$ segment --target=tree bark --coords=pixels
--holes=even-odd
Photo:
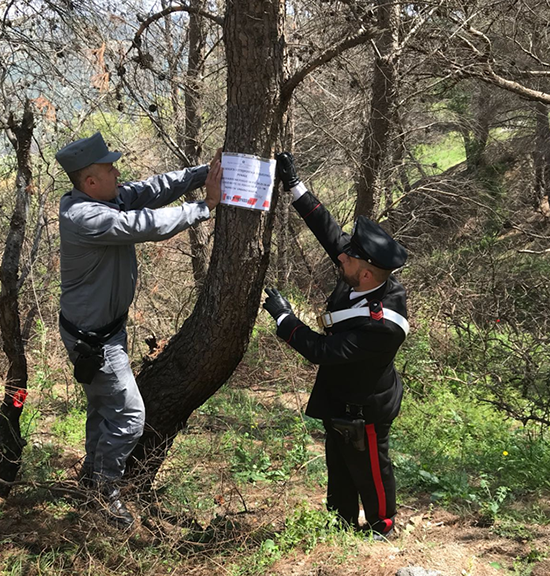
[[[185,424],[190,414],[227,381],[241,360],[247,347],[258,309],[268,262],[275,207],[268,213],[221,205],[217,208],[213,251],[207,276],[193,313],[159,356],[140,371],[137,380],[146,405],[147,429],[134,453],[135,460],[129,463],[129,477],[143,471],[147,482],[153,478],[176,434]],[[234,0],[227,3],[224,25],[224,37],[228,69],[227,116],[225,150],[271,157],[276,139],[280,133],[282,112],[279,100],[281,92],[284,43],[283,30],[285,4],[283,0]]]
[[[206,38],[206,29],[204,17],[200,14],[205,10],[205,0],[190,0],[188,36],[188,59],[183,107],[181,102],[178,82],[176,81],[178,64],[180,57],[173,48],[173,33],[170,14],[166,14],[164,32],[168,54],[171,88],[171,101],[174,121],[177,128],[176,141],[179,150],[183,152],[182,168],[200,164],[202,151],[201,140],[202,123],[201,118],[204,86],[202,80],[204,65]],[[193,275],[197,287],[201,286],[206,276],[209,259],[209,230],[207,226],[200,226],[189,229],[189,237],[191,248]],[[198,200],[202,193],[199,189],[185,193],[185,198],[188,202]],[[163,8],[168,8],[163,1]]]
[[[26,442],[21,436],[19,421],[26,395],[28,374],[18,306],[18,279],[21,253],[25,234],[32,187],[32,176],[30,162],[30,150],[34,124],[34,118],[30,103],[27,99],[21,123],[17,123],[12,114],[8,121],[8,133],[10,140],[16,151],[18,169],[16,179],[16,201],[4,250],[0,272],[0,328],[2,335],[3,349],[8,359],[9,366],[6,378],[4,399],[0,407],[0,479],[9,482],[14,481],[20,466],[22,450]],[[0,496],[7,496],[11,487],[0,483]]]
[[[206,30],[204,18],[197,13],[189,13],[189,50],[187,76],[185,91],[185,131],[184,148],[185,158],[188,166],[199,165],[202,150],[201,139],[202,122],[201,117],[204,86],[202,80],[204,61],[206,37]],[[209,259],[209,239],[208,226],[198,226],[189,230],[192,257],[193,275],[197,286],[201,286],[206,277]],[[190,6],[200,11],[205,9],[205,0],[190,0]],[[186,195],[186,200],[197,200],[200,195],[199,191],[193,191]]]
[[[357,198],[355,216],[364,215],[369,217],[373,215],[383,187],[383,168],[389,157],[389,149],[391,137],[391,127],[397,103],[397,72],[400,7],[399,2],[388,2],[384,0],[377,0],[377,14],[379,27],[382,31],[381,37],[375,44],[375,57],[370,115],[364,134],[361,157],[361,165],[356,186]]]
[[[469,171],[474,171],[484,165],[485,161],[484,155],[489,137],[490,123],[493,118],[493,110],[491,109],[490,94],[487,85],[480,84],[477,96],[477,100],[474,105],[474,113],[469,117],[473,120],[464,119],[461,123],[460,129],[464,142],[466,155],[467,167]]]
[[[548,117],[548,105],[538,101],[535,105],[536,124],[535,141],[535,145],[533,153],[534,159],[535,180],[534,185],[534,206],[536,210],[540,209],[542,200],[546,197],[550,198],[550,168],[549,164],[550,158],[550,127]]]
[[[276,275],[278,288],[284,290],[288,287],[291,273],[291,244],[294,240],[290,236],[289,232],[290,220],[290,206],[292,197],[289,192],[282,191],[283,198],[277,207],[276,231],[277,241]],[[281,151],[292,151],[294,146],[294,124],[292,108],[289,108],[283,120],[283,131],[281,145]]]

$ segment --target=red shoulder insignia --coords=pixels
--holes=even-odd
[[[368,303],[371,318],[376,321],[380,321],[384,322],[383,303],[380,301],[373,300]]]

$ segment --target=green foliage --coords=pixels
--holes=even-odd
[[[549,555],[548,550],[542,551],[533,546],[529,552],[529,553],[524,556],[518,557],[514,560],[512,574],[515,576],[530,576],[535,568],[537,563],[546,559]]]
[[[345,532],[340,529],[335,514],[322,510],[314,510],[305,503],[301,503],[286,520],[282,530],[261,541],[259,548],[244,561],[232,567],[231,573],[235,576],[247,576],[264,575],[269,568],[274,562],[296,550],[310,553],[318,544],[329,543],[338,545],[344,549],[346,555],[354,554],[355,550],[355,536],[353,532]]]
[[[20,421],[19,421],[21,432],[22,437],[27,440],[36,432],[40,423],[41,412],[31,404],[27,403],[24,409],[21,413]]]
[[[71,446],[82,446],[85,439],[85,430],[86,412],[75,408],[70,410],[69,413],[59,416],[52,425],[52,432],[60,438],[64,444]]]
[[[497,486],[493,491],[491,488],[490,481],[485,473],[481,477],[479,485],[483,498],[480,502],[480,512],[482,517],[483,517],[492,524],[496,521],[509,492],[512,491],[506,486]]]
[[[547,338],[549,320],[546,312],[550,306],[550,289],[547,281],[549,269],[548,260],[517,253],[511,249],[510,239],[488,234],[464,245],[458,250],[440,250],[423,259],[420,268],[406,279],[413,291],[416,282],[424,282],[430,276],[434,288],[416,304],[423,328],[427,330],[422,352],[428,347],[431,351],[427,359],[438,372],[451,371],[454,381],[472,385],[477,399],[491,402],[523,424],[530,422],[550,423],[550,348]],[[433,311],[442,309],[452,311],[429,326]]]
[[[281,534],[277,537],[279,548],[284,552],[296,547],[299,547],[306,552],[310,552],[319,542],[324,542],[333,537],[339,536],[339,526],[335,514],[322,510],[318,510],[312,509],[305,504],[301,504],[286,521],[284,529]]]
[[[60,464],[60,457],[62,453],[62,444],[51,442],[40,445],[28,444],[24,449],[23,453],[21,471],[21,476],[23,480],[27,480],[32,483],[37,482],[46,482],[54,479],[61,480],[66,477],[67,471]]]
[[[260,443],[247,432],[235,440],[234,452],[231,458],[231,470],[237,480],[247,482],[254,482],[263,481],[267,482],[288,480],[293,472],[307,465],[312,457],[312,454],[308,448],[312,441],[303,424],[299,419],[289,422],[286,430],[275,430],[269,429],[264,435],[264,441]],[[252,427],[257,429],[256,424]]]
[[[28,573],[27,571],[29,563],[29,559],[27,554],[23,552],[12,554],[10,554],[4,558],[0,564],[0,572],[8,576],[23,576]]]
[[[213,512],[215,505],[210,488],[217,482],[217,470],[211,470],[203,466],[196,466],[196,462],[215,460],[220,457],[216,452],[216,446],[211,443],[207,437],[191,434],[187,434],[177,440],[174,447],[172,464],[157,488],[158,493],[164,495],[166,500],[166,507],[174,513],[186,513],[192,510],[202,514],[209,514]]]
[[[415,147],[414,152],[414,156],[423,167],[428,175],[437,175],[447,170],[451,167],[464,162],[466,158],[463,139],[457,132],[450,132],[439,139],[436,144],[420,144]],[[410,175],[411,180],[415,180],[419,178],[420,174],[414,171]]]
[[[401,491],[414,494],[417,490],[430,492],[432,499],[449,504],[474,507],[486,523],[492,523],[506,515],[517,515],[511,505],[512,500],[539,493],[550,486],[545,472],[550,464],[550,449],[544,436],[533,426],[521,427],[503,419],[500,412],[488,404],[479,403],[476,396],[476,384],[467,376],[440,364],[437,354],[430,356],[430,333],[427,325],[417,330],[415,335],[407,342],[402,359],[406,386],[405,398],[401,415],[395,422],[393,443],[396,473]]]
[[[285,480],[288,476],[287,472],[281,468],[273,467],[269,454],[265,450],[263,446],[256,447],[253,443],[247,442],[248,438],[246,432],[242,441],[236,446],[232,460],[232,465],[231,470],[237,480],[249,482],[281,480]]]

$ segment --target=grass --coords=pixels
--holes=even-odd
[[[72,466],[82,453],[85,413],[81,408],[52,411],[53,407],[63,406],[62,391],[41,381],[41,411],[26,407],[29,420],[22,478],[26,485],[18,488],[0,512],[0,574],[61,575],[92,573],[102,576],[109,574],[227,574],[238,576],[291,573],[298,559],[306,563],[338,562],[356,565],[377,552],[354,533],[339,529],[324,506],[326,484],[322,424],[301,414],[316,371],[287,347],[280,344],[260,316],[247,356],[231,380],[193,414],[185,432],[179,436],[158,478],[154,493],[138,502],[142,529],[131,535],[114,533],[94,510],[87,509],[67,495],[47,491],[50,484],[74,486]],[[503,574],[525,574],[544,561],[544,551],[533,535],[533,526],[544,527],[550,521],[548,508],[550,453],[545,433],[535,428],[519,426],[476,398],[476,390],[449,363],[455,331],[447,331],[448,348],[442,348],[428,319],[419,318],[398,359],[405,380],[405,396],[402,411],[393,428],[392,448],[402,520],[410,507],[417,510],[419,498],[431,501],[427,514],[431,520],[441,509],[460,514],[465,521],[488,527],[493,537],[525,542],[524,552],[497,558]],[[402,537],[410,550],[416,537],[429,551],[428,528],[409,524]]]
[[[238,575],[264,574],[275,563],[296,552],[307,554],[321,545],[345,547],[352,555],[357,536],[336,530],[333,517],[324,510],[321,500],[311,503],[307,494],[323,495],[326,478],[319,423],[300,416],[296,406],[286,404],[284,389],[255,393],[229,382],[193,415],[186,433],[179,437],[159,480],[156,492],[167,512],[175,518],[195,518],[203,528],[198,531],[189,528],[179,529],[180,545],[168,540],[174,564],[186,563],[197,545],[210,547],[215,558],[229,554],[228,573]],[[405,503],[419,493],[428,493],[434,503],[482,518],[513,539],[519,535],[521,524],[549,522],[542,507],[537,505],[538,498],[549,488],[546,472],[550,466],[550,452],[544,436],[531,429],[513,426],[491,407],[477,403],[470,389],[447,385],[446,375],[439,373],[426,334],[418,330],[405,349],[400,362],[406,363],[406,393],[402,413],[394,425],[392,444],[400,500]],[[84,411],[74,410],[58,416],[51,425],[52,442],[38,446],[30,444],[26,449],[23,478],[43,481],[66,480],[62,465],[64,449],[83,444]],[[20,552],[4,557],[4,573],[17,573],[32,564],[39,574],[68,574],[76,552],[72,547],[47,551],[33,556]],[[159,564],[158,552],[147,548],[131,551],[105,549],[94,541],[90,552],[98,562],[104,556],[109,565],[125,566],[124,553],[130,554],[142,573]],[[82,522],[71,501],[53,500],[48,506],[51,522]],[[253,369],[260,353],[267,353],[260,345],[252,348],[246,364]],[[517,507],[518,498],[531,501],[530,506]],[[146,522],[157,522],[153,513],[145,512]],[[255,338],[267,337],[259,330]],[[281,502],[286,515],[280,516]]]
[[[85,421],[86,415],[85,410],[81,410],[73,408],[66,414],[62,414],[53,422],[51,430],[54,436],[61,442],[66,445],[74,447],[78,447],[82,446],[85,440],[85,431],[82,425]]]
[[[281,394],[255,393],[228,383],[194,415],[185,434],[180,436],[158,480],[155,505],[141,504],[142,531],[132,536],[114,535],[98,517],[75,506],[71,499],[51,497],[26,488],[14,496],[24,503],[17,526],[34,525],[41,535],[37,551],[21,545],[29,528],[2,528],[3,551],[0,555],[0,573],[11,574],[135,574],[183,574],[194,569],[215,571],[223,564],[225,575],[250,576],[284,573],[279,566],[295,565],[293,558],[324,558],[323,549],[339,557],[339,562],[355,564],[363,556],[365,543],[356,534],[338,529],[333,516],[324,510],[322,499],[326,478],[321,438],[316,422],[301,418],[295,407],[284,404]],[[545,471],[548,467],[548,450],[542,441],[529,442],[525,431],[512,428],[488,408],[476,405],[464,391],[442,390],[435,384],[426,388],[424,398],[409,388],[402,412],[394,427],[393,449],[401,503],[409,504],[418,493],[429,493],[436,505],[490,519],[497,536],[514,540],[528,532],[527,525],[547,522],[546,510],[534,496],[544,491]],[[64,448],[77,445],[85,414],[75,411],[58,417],[51,427],[52,443],[27,447],[23,479],[37,481],[68,481],[61,475]],[[532,539],[533,561],[515,557],[507,564],[514,570],[536,566],[543,552]],[[419,338],[408,355],[419,354],[418,377],[432,375],[433,364],[421,362],[423,341]],[[518,507],[518,498],[532,502]],[[4,518],[12,522],[13,509]]]
[[[414,155],[417,161],[421,164],[428,175],[437,175],[458,164],[464,162],[466,158],[463,139],[458,132],[450,132],[441,138],[436,145],[428,144],[420,144],[415,147],[414,151]],[[419,175],[415,172],[410,176],[411,180],[417,179]]]
[[[405,367],[406,392],[402,412],[393,428],[393,443],[397,476],[402,496],[420,491],[427,491],[433,500],[452,506],[475,511],[487,520],[512,519],[523,522],[540,521],[540,514],[526,506],[520,511],[513,505],[514,501],[537,499],[548,493],[550,486],[546,473],[550,464],[550,449],[545,431],[536,425],[523,426],[508,419],[493,407],[478,400],[478,389],[468,383],[467,378],[455,378],[452,370],[430,351],[428,325],[421,326],[405,348],[401,361]]]

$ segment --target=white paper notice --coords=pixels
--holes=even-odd
[[[226,152],[222,154],[222,162],[223,174],[221,182],[222,197],[221,203],[241,207],[266,211],[270,209],[273,186],[275,178],[276,161],[265,159],[251,155]]]

